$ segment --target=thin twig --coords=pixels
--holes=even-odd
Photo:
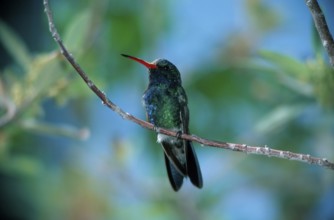
[[[5,109],[5,114],[1,116],[0,121],[0,128],[7,124],[10,121],[14,118],[17,112],[17,110],[16,106],[11,100],[4,96],[2,97],[0,97],[0,107]]]
[[[326,158],[319,158],[304,154],[294,153],[287,151],[283,151],[269,148],[269,147],[250,146],[243,144],[230,143],[210,140],[199,137],[195,135],[185,134],[180,135],[176,132],[167,129],[156,127],[150,123],[137,118],[121,109],[121,108],[108,99],[106,95],[92,82],[84,71],[75,60],[65,47],[55,26],[49,5],[48,0],[44,0],[44,4],[45,10],[49,23],[50,31],[54,39],[59,46],[61,50],[61,52],[81,77],[86,83],[91,90],[102,100],[102,103],[118,114],[124,119],[129,120],[143,127],[165,135],[177,137],[187,140],[196,142],[202,145],[210,146],[220,148],[247,153],[248,154],[254,154],[285,159],[294,160],[311,164],[315,164],[321,166],[334,170],[334,163],[329,162]]]
[[[305,0],[306,4],[308,7],[314,20],[315,26],[322,42],[323,47],[325,48],[328,54],[331,65],[334,67],[334,41],[332,36],[330,32],[324,15],[317,1],[318,0]]]

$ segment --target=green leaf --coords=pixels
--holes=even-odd
[[[245,1],[245,6],[246,12],[247,12],[251,22],[253,22],[253,25],[259,29],[261,31],[269,31],[276,27],[280,24],[282,20],[281,18],[281,14],[279,14],[276,8],[268,4],[267,5],[265,1],[259,0],[247,0],[249,1]]]
[[[91,22],[92,14],[90,10],[84,10],[73,19],[72,23],[70,23],[65,32],[64,39],[64,44],[68,47],[71,52],[76,52],[80,51],[80,49],[84,47],[84,43],[91,27],[90,22]]]
[[[306,107],[302,105],[293,105],[289,106],[280,106],[270,112],[261,119],[258,122],[255,126],[255,131],[256,131],[262,135],[265,135],[274,132],[283,128],[299,115],[303,110]]]
[[[2,164],[1,165],[2,169],[12,174],[17,174],[30,176],[34,176],[41,172],[42,170],[42,166],[38,160],[32,157],[26,156],[16,156],[14,157],[7,161],[7,160],[1,161],[4,163]]]
[[[300,79],[301,78],[308,77],[309,73],[308,69],[305,64],[289,56],[274,52],[261,50],[263,51],[259,51],[259,54],[263,59],[276,66],[285,73]]]
[[[29,67],[31,62],[30,54],[29,54],[26,46],[20,37],[8,26],[3,22],[0,19],[0,40],[7,51],[16,61],[19,65],[21,65],[26,71]]]

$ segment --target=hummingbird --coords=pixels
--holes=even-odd
[[[155,126],[172,130],[178,133],[178,135],[185,134],[189,134],[189,110],[187,104],[187,96],[182,86],[180,73],[175,65],[165,59],[157,59],[152,62],[148,62],[138,58],[129,55],[121,54],[123,56],[131,59],[143,65],[148,68],[149,78],[149,83],[147,88],[143,95],[143,104],[146,110],[147,120]],[[178,191],[182,186],[184,178],[189,177],[192,184],[199,188],[202,188],[203,184],[202,176],[197,157],[191,142],[187,140],[183,140],[177,137],[173,137],[162,134],[157,134],[157,142],[161,144],[164,152],[165,163],[169,180],[174,191]]]

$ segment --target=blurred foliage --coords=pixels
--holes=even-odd
[[[252,156],[210,148],[199,148],[198,153],[205,182],[203,190],[196,190],[185,185],[179,193],[172,192],[165,174],[161,148],[153,142],[156,135],[119,119],[111,113],[106,119],[99,109],[105,108],[95,103],[97,99],[62,57],[47,30],[47,22],[39,1],[38,19],[45,21],[42,30],[31,27],[32,31],[38,33],[34,42],[46,45],[45,52],[32,50],[25,37],[17,33],[15,28],[0,20],[0,43],[11,60],[9,64],[0,68],[0,170],[1,216],[10,219],[135,219],[198,219],[333,219],[334,185],[333,172],[319,167],[278,159]],[[323,48],[313,29],[311,43],[314,50],[314,57],[302,60],[277,52],[257,49],[257,45],[263,36],[282,24],[282,15],[263,0],[244,1],[244,7],[250,19],[250,29],[230,33],[220,41],[221,47],[210,64],[196,66],[184,82],[187,91],[191,113],[191,132],[206,138],[255,145],[267,145],[275,148],[309,154],[334,160],[333,140],[334,120],[333,115],[334,101],[332,94],[334,84],[333,69],[325,61]],[[120,52],[136,55],[153,53],[162,35],[173,31],[172,17],[173,3],[149,0],[141,1],[87,1],[51,1],[56,23],[67,47],[94,82],[101,88],[111,88],[110,98],[127,104],[136,113],[134,106],[139,105],[141,94],[131,94],[142,90],[146,80],[141,74],[133,73],[137,65],[119,57]],[[110,128],[117,129],[108,137],[100,137]],[[138,102],[132,103],[133,96]],[[98,140],[108,139],[107,143]]]
[[[250,0],[245,2],[247,9],[247,11],[252,22],[254,28],[259,32],[265,33],[277,27],[281,22],[281,18],[277,11],[272,7],[262,0]]]

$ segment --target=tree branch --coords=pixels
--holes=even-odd
[[[308,7],[310,11],[314,21],[315,25],[323,46],[326,50],[328,54],[331,65],[334,67],[334,41],[329,30],[325,17],[317,1],[318,0],[305,0],[306,4]]]
[[[283,151],[269,148],[270,147],[249,146],[245,144],[228,143],[226,142],[214,141],[202,138],[195,135],[187,134],[182,134],[181,136],[176,132],[167,129],[155,127],[154,125],[150,123],[137,118],[121,109],[121,108],[108,99],[106,95],[92,82],[84,71],[65,47],[55,26],[52,15],[49,5],[48,0],[43,0],[44,4],[45,12],[47,16],[49,22],[49,26],[52,36],[60,48],[61,52],[68,61],[69,62],[91,90],[102,100],[102,103],[122,117],[122,118],[133,122],[143,127],[165,135],[182,138],[183,139],[199,143],[203,145],[226,149],[230,150],[235,151],[243,152],[249,154],[254,154],[266,156],[299,161],[317,165],[328,168],[334,170],[334,163],[330,162],[324,158],[319,158],[304,154],[295,153],[287,151]]]

